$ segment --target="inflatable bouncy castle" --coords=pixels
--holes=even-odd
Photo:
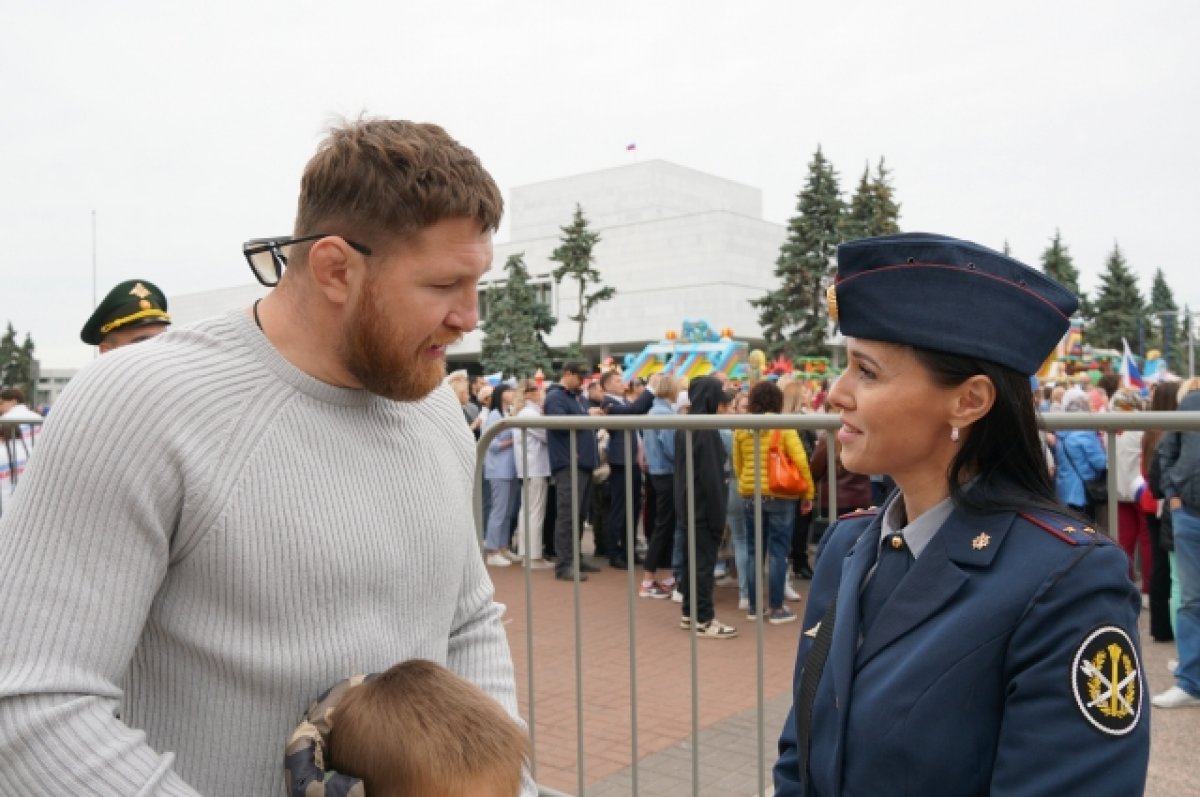
[[[657,372],[690,379],[719,372],[734,380],[744,379],[747,375],[748,345],[744,342],[732,340],[732,329],[725,328],[718,332],[703,320],[684,320],[680,330],[669,330],[660,342],[647,345],[638,355],[627,355],[623,373],[626,383],[635,378],[646,379]]]

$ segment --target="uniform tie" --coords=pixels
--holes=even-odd
[[[861,610],[860,633],[865,636],[878,615],[880,610],[910,567],[913,558],[905,541],[903,535],[897,533],[887,536],[883,542],[876,568],[861,596]]]

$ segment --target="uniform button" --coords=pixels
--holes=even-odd
[[[904,546],[904,540],[902,536],[898,534],[892,536],[891,541],[891,545],[893,549],[898,550],[902,549]]]

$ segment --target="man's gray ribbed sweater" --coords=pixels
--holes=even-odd
[[[55,406],[10,510],[0,522],[0,795],[283,795],[282,761],[285,738],[320,691],[351,674],[379,671],[404,658],[438,660],[476,683],[516,714],[511,662],[492,586],[480,559],[469,508],[474,449],[455,395],[443,387],[421,402],[401,403],[321,383],[286,363],[244,313],[235,313],[106,355],[77,375]]]

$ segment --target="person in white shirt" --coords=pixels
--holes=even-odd
[[[515,547],[520,557],[529,559],[531,569],[543,569],[553,566],[543,558],[542,532],[547,503],[550,469],[546,430],[540,428],[514,429],[514,456],[518,478],[522,484],[522,506],[518,513]],[[545,394],[536,381],[527,378],[519,385],[514,403],[514,415],[519,418],[536,418],[542,416]]]

